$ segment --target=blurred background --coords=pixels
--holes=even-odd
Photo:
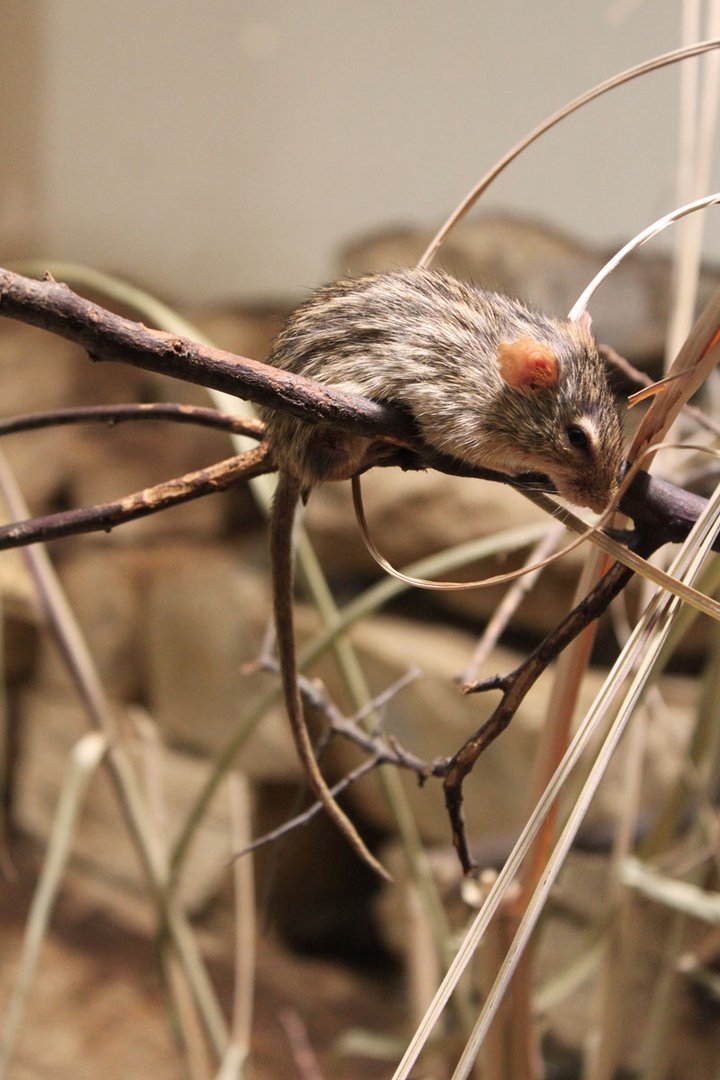
[[[699,3],[500,0],[123,0],[0,0],[0,264],[36,257],[35,273],[60,260],[116,274],[168,301],[222,348],[262,360],[290,307],[323,279],[415,261],[436,227],[495,160],[554,109],[631,65],[703,36]],[[270,613],[265,490],[242,486],[103,533],[69,537],[52,546],[52,562],[86,639],[150,814],[139,839],[176,858],[179,898],[210,974],[201,994],[191,965],[158,965],[156,909],[107,770],[93,776],[39,960],[16,1046],[17,1076],[211,1078],[225,1043],[224,1016],[249,1044],[254,1080],[300,1075],[387,1080],[478,900],[461,882],[440,786],[402,774],[402,799],[427,854],[441,928],[409,869],[395,814],[373,775],[346,793],[347,811],[396,876],[397,886],[380,890],[323,815],[250,859],[234,860],[243,836],[260,836],[296,815],[303,802],[303,780],[273,677],[254,667]],[[635,899],[620,880],[615,837],[641,839],[671,873],[716,891],[720,751],[716,707],[720,641],[700,622],[690,626],[638,725],[640,736],[622,746],[602,783],[543,923],[533,977],[548,1077],[716,1080],[720,1048],[720,946],[704,915],[678,923],[670,905]],[[452,271],[563,314],[615,248],[682,201],[677,174],[696,174],[697,195],[717,187],[718,146],[711,125],[694,148],[680,130],[681,99],[694,132],[717,108],[717,71],[693,61],[624,86],[565,122],[514,162],[444,245],[438,261]],[[545,571],[489,652],[477,642],[499,605],[500,591],[417,594],[376,601],[351,636],[369,689],[350,691],[332,656],[313,669],[348,716],[417,665],[423,673],[385,708],[387,729],[424,762],[453,753],[490,712],[492,695],[462,696],[456,682],[512,670],[571,606],[584,550]],[[91,727],[20,552],[4,552],[0,561],[0,638],[7,698],[0,701],[0,922],[0,1024],[18,987],[22,939],[69,762]],[[151,423],[54,427],[4,438],[1,446],[30,509],[37,516],[106,502],[221,460],[234,452],[226,435],[193,426]],[[461,571],[476,579],[520,564],[546,517],[508,489],[453,477],[377,468],[364,483],[373,536],[395,566],[483,539],[498,543]],[[0,415],[85,405],[154,400],[208,406],[206,390],[120,364],[90,364],[81,348],[13,320],[0,321]],[[464,810],[476,860],[491,873],[502,865],[533,803],[544,738],[556,720],[549,677],[534,688],[508,729],[480,760],[466,787]],[[661,369],[677,274],[668,256],[678,229],[624,262],[592,299],[597,337],[653,376]],[[304,520],[323,571],[340,605],[375,585],[380,575],[360,541],[346,483],[314,490]],[[675,329],[681,342],[694,313],[720,286],[719,211],[693,217],[703,266]],[[80,292],[151,325],[158,308],[67,264],[54,273]],[[627,630],[621,609],[603,622],[578,705],[589,707]],[[707,495],[718,481],[704,456],[659,457],[661,474]],[[336,738],[322,762],[329,779],[347,775],[360,756]],[[528,1000],[521,993],[504,1016],[503,1054],[513,1055]],[[307,590],[298,593],[298,637],[316,641],[322,624]],[[437,1077],[458,1053],[451,1024],[437,1046]],[[489,986],[499,935],[473,975],[473,989]],[[323,1068],[303,1071],[297,1064],[298,1026]],[[496,1064],[483,1080],[536,1075]],[[216,1010],[222,1033],[211,1048],[202,1032]],[[605,1072],[583,1071],[602,1046]],[[248,897],[257,881],[258,924]],[[613,375],[621,399],[631,387]]]
[[[85,0],[4,0],[0,45],[0,248],[10,255],[39,255],[91,264],[152,286],[178,302],[293,297],[336,273],[339,245],[388,224],[430,227],[441,220],[489,165],[544,116],[595,83],[643,59],[680,45],[681,4],[616,0],[590,4],[455,0],[371,0],[349,5],[330,0],[212,0],[128,0],[120,6]],[[675,204],[678,82],[682,74],[676,66],[613,93],[548,135],[494,184],[480,208],[514,210],[563,227],[588,241],[621,242]],[[707,252],[720,253],[720,229],[711,226]]]

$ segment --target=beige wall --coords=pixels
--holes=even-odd
[[[43,67],[42,43],[43,39],[44,9],[42,4],[25,3],[21,0],[3,0],[0,16],[0,249],[4,260],[41,249],[44,228],[40,218],[43,202],[41,181],[44,131],[43,124],[43,95],[40,78]]]
[[[679,44],[679,4],[663,0],[649,3],[516,0],[198,0],[4,0],[0,68],[5,102],[17,57],[25,49],[30,63],[19,75],[32,94],[13,92],[13,122],[3,133],[2,149],[12,138],[19,149],[0,164],[0,193],[30,191],[46,252],[57,258],[85,261],[133,277],[177,299],[296,294],[333,273],[337,244],[363,230],[395,222],[433,222],[441,218],[490,163],[542,116],[596,81],[636,61]],[[618,91],[554,132],[499,180],[482,205],[526,210],[597,239],[626,238],[674,203],[677,68]],[[8,34],[7,10],[22,20]],[[710,250],[720,251],[716,229]],[[4,240],[9,220],[0,214]]]

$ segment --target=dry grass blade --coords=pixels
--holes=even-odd
[[[530,847],[558,794],[605,716],[620,688],[634,669],[639,657],[644,657],[643,679],[637,679],[633,693],[626,698],[625,707],[612,727],[578,802],[577,811],[569,821],[548,865],[540,891],[549,889],[564,857],[563,845],[569,846],[584,813],[586,803],[591,798],[644,683],[653,658],[647,644],[649,636],[658,622],[664,632],[661,614],[679,607],[677,599],[658,593],[653,603],[640,618],[628,642],[588,713],[581,723],[561,762],[525,825],[517,842],[462,943],[421,1024],[415,1033],[392,1079],[406,1080],[510,885],[517,875]],[[486,1029],[542,907],[543,898],[537,893],[524,916],[514,943],[496,983],[494,997],[486,1004],[462,1060],[464,1066],[471,1066]],[[694,576],[699,570],[702,552],[698,553],[698,544],[709,549],[717,528],[717,519],[720,514],[720,490],[710,502],[674,561],[673,573]],[[655,634],[656,646],[658,653],[665,637]],[[458,1072],[452,1080],[458,1080],[464,1073]],[[673,623],[667,618],[667,633]]]
[[[716,54],[709,54],[702,65],[685,65],[681,70],[677,174],[678,201],[684,202],[707,190],[710,180],[718,104],[718,79],[720,75],[720,57]],[[677,232],[673,262],[673,298],[669,314],[666,347],[666,364],[672,361],[689,333],[696,308],[700,273],[704,221],[697,217]],[[683,4],[683,42],[689,45],[700,36],[700,4],[686,0]],[[716,37],[720,28],[720,4],[711,1],[706,17],[707,37]]]
[[[668,373],[672,378],[665,393],[655,397],[636,433],[628,453],[628,459],[631,463],[638,459],[645,451],[663,438],[677,417],[684,404],[694,395],[720,360],[720,289],[713,296],[696,322],[687,340],[679,352]]]
[[[226,1023],[189,922],[174,896],[167,894],[168,866],[155,828],[140,790],[135,768],[116,735],[116,724],[91,654],[43,545],[24,548],[24,554],[48,621],[91,722],[108,740],[111,749],[106,760],[130,836],[136,848],[151,897],[156,906],[160,922],[165,925],[176,948],[214,1050],[220,1058],[227,1043]],[[4,459],[0,454],[0,485],[11,514],[16,518],[28,515],[27,506]]]
[[[254,977],[256,933],[255,920],[255,890],[252,858],[234,864],[236,924],[234,1006],[231,1037],[245,1059],[248,1057],[252,1027],[253,1001],[252,989]],[[231,777],[230,788],[233,827],[232,850],[249,843],[251,837],[251,803],[249,783],[244,775],[235,772]]]
[[[256,935],[253,863],[251,859],[234,860],[233,873],[235,884],[235,961],[233,1013],[229,1044],[215,1080],[241,1080],[249,1057],[252,1028]],[[251,839],[251,805],[249,785],[246,776],[234,772],[230,777],[229,793],[231,802],[232,824],[231,850],[240,850],[248,845]]]
[[[370,534],[364,510],[360,476],[355,476],[351,482],[356,519],[366,549],[380,567],[391,576],[409,586],[432,591],[471,591],[495,586],[521,580],[558,561],[578,547],[598,530],[603,519],[595,525],[586,527],[563,548],[535,562],[526,563],[518,569],[490,576],[481,580],[460,581],[436,580],[412,576],[394,567],[378,550]]]
[[[566,751],[570,738],[572,721],[577,709],[578,699],[586,674],[598,626],[597,621],[587,627],[563,652],[556,663],[551,693],[535,756],[528,814],[542,794]],[[513,1074],[517,1079],[535,1077],[534,1060],[540,1056],[532,1013],[533,995],[533,948],[528,948],[519,964],[509,996],[514,1003]],[[518,918],[527,906],[544,871],[556,827],[558,804],[556,799],[530,848],[522,870],[520,900],[515,906]],[[607,566],[608,559],[595,548],[586,559],[576,587],[572,606],[579,604],[599,580]],[[491,1032],[499,1025],[491,1026]]]
[[[637,830],[641,801],[641,786],[650,718],[647,698],[635,714],[634,721],[626,736],[624,760],[621,764],[623,798],[613,807],[612,816],[615,822],[615,832],[608,869],[607,909],[611,915],[602,940],[602,960],[596,985],[594,1006],[584,1045],[585,1071],[582,1080],[612,1080],[619,1066],[621,1032],[627,1007],[627,994],[636,957],[635,946],[636,930],[632,898],[622,886],[617,869],[631,850]]]
[[[645,897],[674,910],[705,922],[713,926],[720,926],[720,895],[716,892],[710,892],[689,882],[675,880],[648,867],[635,858],[629,857],[623,861],[620,870],[621,881]]]
[[[88,784],[107,749],[107,738],[98,732],[92,732],[81,738],[72,751],[65,780],[62,787],[43,866],[34,894],[25,929],[20,967],[14,983],[6,1014],[0,1051],[0,1080],[7,1075],[42,944],[45,938],[53,907],[62,879]]]
[[[656,585],[661,587],[699,611],[716,620],[720,620],[720,603],[684,582],[675,578],[627,548],[611,537],[596,529],[588,530],[584,521],[546,496],[527,492],[526,497],[549,512],[561,518],[566,525],[579,533],[585,533],[585,538],[614,558]]]
[[[485,1003],[451,1080],[465,1080],[473,1066],[485,1035],[537,921],[564,860],[620,738],[643,692],[679,609],[678,600],[658,592],[641,619],[590,710],[580,730],[591,729],[603,718],[633,669],[635,675],[545,869],[544,875],[527,908],[491,993]],[[720,513],[720,489],[719,487],[674,561],[672,571],[675,576],[694,579],[700,571],[715,534]],[[553,780],[567,771],[562,763]],[[548,790],[554,786],[552,780],[539,806],[547,801]],[[569,759],[577,737],[565,757]]]
[[[648,226],[629,241],[610,259],[606,263],[585,288],[570,310],[568,317],[571,321],[576,321],[585,310],[590,299],[600,285],[620,264],[625,258],[673,224],[685,217],[720,202],[720,193],[716,193],[699,198],[689,203],[674,209]]]
[[[547,118],[514,146],[488,171],[462,201],[438,231],[419,261],[420,266],[429,265],[437,251],[454,226],[468,213],[481,195],[504,169],[514,161],[520,154],[549,130],[574,112],[606,93],[632,80],[669,65],[707,52],[720,47],[720,39],[714,39],[672,51],[635,66],[597,85],[560,109]]]
[[[563,531],[562,523],[553,523],[533,548],[525,561],[525,567],[536,567],[514,583],[497,606],[488,622],[468,664],[459,676],[458,681],[463,685],[476,681],[478,669],[489,657],[519,606],[538,580],[542,567],[537,566],[558,544]]]

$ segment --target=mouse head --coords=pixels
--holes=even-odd
[[[598,512],[607,506],[617,490],[622,462],[622,436],[617,406],[610,390],[604,367],[589,332],[589,319],[576,323],[564,323],[562,334],[550,342],[527,336],[499,343],[497,354],[498,369],[502,385],[503,416],[507,423],[503,434],[521,471],[541,473],[549,477],[559,494],[576,505],[587,506]]]

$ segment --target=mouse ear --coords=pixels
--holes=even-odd
[[[501,376],[507,385],[516,388],[538,391],[556,386],[559,375],[559,364],[557,356],[549,346],[528,337],[523,337],[511,342],[501,342],[498,347],[498,363]]]

